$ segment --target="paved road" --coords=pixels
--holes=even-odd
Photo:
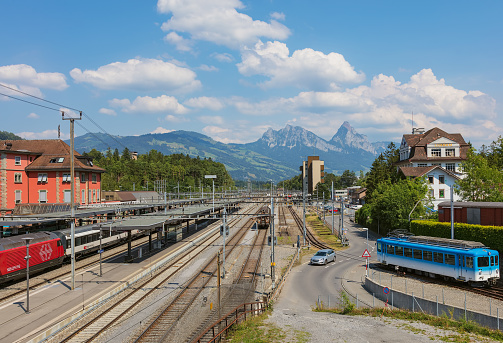
[[[418,335],[410,331],[385,323],[389,322],[378,318],[345,316],[328,313],[313,312],[311,309],[316,303],[320,294],[323,303],[328,305],[328,294],[331,298],[331,306],[335,301],[339,301],[339,293],[341,289],[341,279],[347,271],[357,268],[362,268],[363,261],[360,257],[366,247],[366,232],[361,229],[350,227],[347,234],[351,244],[349,248],[343,252],[338,254],[336,262],[323,266],[313,266],[306,263],[293,269],[283,290],[278,301],[274,305],[274,310],[269,320],[277,325],[290,335],[299,336],[299,331],[308,332],[310,342],[435,342],[426,335]],[[369,237],[369,251],[372,255],[375,240]]]

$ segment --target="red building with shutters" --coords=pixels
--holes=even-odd
[[[0,141],[0,214],[12,213],[17,204],[38,204],[47,203],[51,204],[70,203],[71,199],[70,156],[70,147],[64,141],[59,140],[10,140]],[[93,165],[92,159],[82,156],[78,152],[74,152],[75,182],[75,204],[91,204],[101,202],[101,175],[105,170]]]

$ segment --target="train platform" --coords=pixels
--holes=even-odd
[[[181,241],[163,249],[156,249],[150,255],[146,254],[148,242],[142,246],[143,253],[141,258],[137,258],[131,263],[123,263],[125,256],[119,256],[105,261],[102,265],[102,276],[100,276],[100,268],[99,264],[90,267],[85,270],[76,272],[75,277],[75,288],[71,291],[71,276],[66,277],[31,290],[29,296],[29,313],[27,313],[27,299],[26,292],[0,304],[0,343],[41,341],[33,339],[42,335],[58,323],[63,321],[68,322],[81,315],[82,311],[86,311],[122,288],[127,287],[131,281],[146,273],[158,263],[170,258],[190,245],[185,239]],[[188,232],[184,229],[184,237],[195,233],[196,229],[193,225]],[[198,237],[206,234],[212,230],[201,229],[196,231]],[[139,247],[134,249],[135,255],[138,256]],[[191,240],[197,239],[192,235]]]

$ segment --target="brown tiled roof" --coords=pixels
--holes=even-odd
[[[27,171],[34,170],[70,170],[70,146],[61,140],[57,139],[52,140],[16,140],[0,141],[0,151],[7,152],[17,152],[25,154],[29,152],[35,155],[40,155],[31,163],[25,168]],[[74,153],[74,166],[76,171],[87,171],[101,173],[106,171],[102,168],[92,165],[87,158],[83,157],[76,151]],[[50,161],[58,158],[65,158],[61,163],[51,163]],[[6,143],[12,143],[11,149],[7,149]]]
[[[404,134],[403,137],[411,149],[408,161],[420,161],[441,160],[445,160],[447,157],[428,157],[426,149],[427,145],[440,138],[440,137],[444,137],[456,142],[460,145],[460,156],[454,157],[448,157],[447,159],[455,161],[465,160],[469,149],[469,144],[467,144],[461,134],[457,133],[451,134],[445,132],[437,127],[435,127],[422,134]]]
[[[399,167],[400,171],[404,174],[405,177],[411,177],[415,178],[420,177],[424,175],[437,168],[449,175],[459,180],[459,176],[439,166],[428,166],[426,167]]]

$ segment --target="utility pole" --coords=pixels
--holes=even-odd
[[[271,235],[271,270],[272,288],[275,289],[275,243],[274,212],[274,208],[273,187],[273,183],[271,179],[271,215],[270,219]]]
[[[82,111],[79,118],[65,118],[65,114],[62,110],[62,120],[70,120],[70,144],[71,142],[70,151],[70,159],[71,191],[71,249],[71,290],[75,290],[75,205],[74,203],[75,199],[75,181],[74,158],[74,120],[81,120],[82,116]]]
[[[334,208],[335,198],[333,182],[332,180],[332,191],[331,195],[332,201],[332,234],[334,234],[334,229],[335,231],[334,224],[335,224],[334,219],[335,221]]]

